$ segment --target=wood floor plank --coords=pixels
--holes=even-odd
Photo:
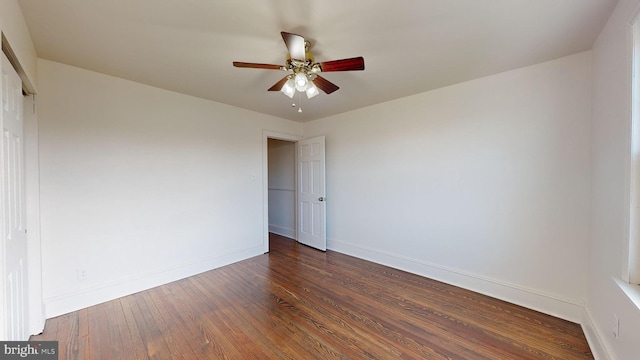
[[[130,296],[131,301],[130,306],[132,312],[139,332],[144,343],[149,357],[151,359],[170,359],[171,350],[169,348],[160,329],[156,325],[153,315],[146,302],[143,293],[137,293]]]
[[[202,276],[197,276],[172,284],[180,287],[176,295],[184,297],[183,308],[192,308],[186,311],[193,314],[194,320],[198,322],[198,326],[207,332],[207,341],[206,354],[207,358],[222,358],[235,359],[254,358],[259,359],[270,358],[268,349],[256,345],[260,343],[255,341],[261,334],[256,332],[253,337],[246,334],[251,333],[252,329],[251,323],[243,320],[234,309],[239,306],[237,299],[227,300],[226,296],[230,293],[223,290],[223,296],[209,293],[211,284],[206,284]]]
[[[199,302],[199,296],[195,300],[186,296],[181,285],[186,280],[181,280],[161,287],[162,293],[162,300],[166,302],[173,310],[176,316],[176,326],[180,328],[188,339],[193,350],[197,358],[204,358],[205,354],[209,355],[211,358],[223,358],[221,351],[215,351],[212,341],[213,333],[203,325],[202,319],[211,319],[206,310],[201,308]],[[219,356],[212,357],[213,354],[217,354]]]
[[[59,342],[59,351],[65,350],[69,347],[71,342],[73,342],[74,337],[70,330],[73,328],[74,319],[76,315],[72,313],[61,317],[56,318],[55,326],[55,330],[54,332]]]
[[[120,336],[120,340],[122,345],[122,354],[134,359],[138,359],[142,358],[142,353],[140,345],[142,341],[137,331],[132,331],[128,324],[126,316],[123,309],[121,301],[112,301],[112,316],[116,324],[116,328]]]
[[[71,359],[80,359],[82,358],[79,353],[80,349],[79,322],[80,311],[67,314],[65,318],[66,326],[63,331],[65,333],[58,333],[59,349],[58,348],[59,353],[66,354],[65,357]]]
[[[340,287],[332,286],[327,294],[327,298],[332,298],[339,294],[342,298],[347,297],[350,303],[357,303],[356,312],[346,309],[354,324],[361,322],[367,324],[366,333],[380,334],[385,336],[387,341],[403,343],[406,350],[410,348],[415,355],[407,354],[409,358],[414,358],[414,356],[425,357],[435,356],[433,352],[446,356],[453,356],[450,347],[456,344],[449,339],[458,335],[444,333],[437,327],[423,327],[419,330],[421,334],[418,338],[414,336],[410,338],[406,336],[407,331],[411,330],[411,324],[407,322],[408,318],[396,317],[397,314],[387,313],[387,310],[396,311],[394,306],[381,306],[381,297],[379,293],[375,298],[375,302],[371,302],[369,296],[362,296],[362,292],[368,292],[361,286],[352,282]],[[324,288],[317,288],[314,283],[307,282],[300,289],[300,293],[317,294],[323,292]],[[479,356],[475,353],[463,354],[464,349],[458,347],[455,352],[466,357]],[[322,271],[322,276],[326,277],[328,273]],[[413,335],[418,335],[414,331]]]
[[[216,298],[217,305],[223,309],[219,312],[224,321],[233,333],[238,329],[242,332],[241,336],[245,339],[249,338],[260,351],[266,352],[269,358],[298,359],[300,354],[307,350],[299,344],[298,337],[303,335],[301,331],[295,331],[296,324],[290,321],[281,321],[278,314],[265,309],[261,304],[265,304],[269,296],[263,292],[255,293],[255,288],[242,286],[229,286],[232,282],[226,273],[212,275],[204,274],[200,277],[202,282],[195,285],[208,297]],[[256,303],[252,300],[256,295],[261,299]],[[273,346],[274,341],[278,346]]]
[[[91,359],[91,349],[89,345],[89,324],[88,309],[90,308],[85,308],[69,314],[70,315],[75,313],[76,317],[75,318],[77,322],[77,351],[70,353],[73,356],[66,355],[66,357],[59,357],[62,359],[72,359],[76,360],[85,359]]]
[[[172,352],[172,358],[196,357],[199,352],[197,345],[195,350],[190,341],[191,337],[185,332],[181,330],[185,329],[181,325],[178,313],[164,293],[161,288],[155,288],[145,292],[148,296],[147,301],[153,304],[156,322],[161,328],[168,346]]]
[[[467,324],[477,326],[481,324],[483,328],[495,334],[508,329],[512,340],[521,335],[529,337],[534,336],[544,340],[555,339],[558,345],[565,344],[566,338],[562,338],[562,334],[548,327],[538,327],[536,332],[532,333],[526,328],[521,326],[523,322],[517,322],[515,327],[509,325],[514,323],[509,321],[512,316],[501,318],[495,316],[496,302],[490,307],[485,304],[475,306],[473,301],[470,305],[468,297],[452,296],[454,293],[450,291],[445,293],[439,292],[431,292],[428,298],[424,298],[424,292],[418,291],[423,287],[411,287],[410,277],[416,278],[415,274],[394,275],[404,281],[394,283],[401,286],[396,286],[387,282],[378,284],[389,294],[395,297],[393,301],[401,301],[409,306],[426,307],[439,311],[445,317],[453,319],[466,315],[474,315],[465,319]],[[374,288],[378,283],[369,276],[367,283],[367,288]],[[377,276],[383,279],[388,276]],[[349,272],[348,268],[341,269]],[[502,303],[507,306],[512,304]],[[546,320],[552,318],[547,316]],[[545,332],[545,328],[550,329]]]
[[[47,320],[44,332],[31,340],[60,340],[60,359],[526,359],[594,359],[579,325],[525,308],[420,276],[330,251],[320,252],[274,234],[270,235],[270,253],[99,305]]]
[[[91,320],[88,323],[88,341],[91,357],[94,359],[106,359],[111,357],[111,353],[108,336],[108,324],[106,318],[102,310],[104,303],[87,308],[87,318]]]
[[[469,334],[476,328],[468,326],[468,322],[459,322],[453,314],[447,314],[443,308],[436,302],[432,302],[429,307],[419,307],[402,294],[398,294],[394,289],[378,289],[372,286],[370,282],[364,283],[353,281],[347,287],[351,289],[357,289],[350,296],[361,305],[357,308],[361,310],[367,309],[369,316],[377,316],[394,319],[394,313],[399,307],[405,315],[401,323],[390,322],[388,326],[401,333],[406,332],[411,332],[423,343],[428,342],[430,347],[438,347],[441,352],[455,351],[461,355],[468,357],[481,355],[481,353],[460,354],[464,349],[455,344],[470,337],[476,339],[484,335],[484,332]],[[520,354],[512,354],[504,353],[503,357],[514,357],[518,355],[522,358],[527,358]],[[426,327],[422,325],[425,320],[432,326]],[[420,318],[414,319],[412,314],[416,314]],[[499,347],[492,351],[502,351]],[[474,352],[479,352],[480,348],[476,348]],[[456,331],[450,331],[455,327]]]
[[[128,352],[133,359],[149,359],[149,355],[146,343],[149,340],[145,340],[144,334],[140,332],[138,324],[136,320],[136,313],[134,312],[132,304],[135,300],[134,296],[130,295],[119,299],[129,336],[132,344],[132,348],[128,349]]]
[[[230,329],[216,310],[218,299],[208,297],[204,294],[198,291],[197,287],[192,283],[191,279],[186,279],[175,284],[179,286],[175,294],[178,297],[184,297],[182,301],[183,309],[187,307],[188,320],[195,324],[194,329],[198,329],[204,342],[200,348],[206,356],[206,358],[229,359],[243,358],[243,354],[240,352],[244,350],[229,337]]]
[[[333,343],[344,348],[360,357],[385,358],[391,357],[398,358],[402,352],[392,344],[382,342],[380,338],[372,340],[366,329],[353,322],[348,322],[343,319],[345,313],[335,308],[335,303],[318,296],[314,297],[302,297],[291,291],[291,283],[284,285],[278,282],[276,277],[272,273],[269,277],[275,301],[287,304],[298,304],[295,306],[289,305],[290,310],[296,312],[306,323],[327,333]],[[315,294],[324,291],[323,287],[307,286],[298,288],[302,292],[308,293],[313,288]],[[314,313],[322,313],[327,320],[323,325],[315,319]],[[290,280],[290,276],[284,276],[280,279]],[[333,292],[332,296],[338,295]]]

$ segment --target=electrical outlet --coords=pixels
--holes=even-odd
[[[87,270],[83,268],[77,268],[77,274],[78,280],[82,281],[87,279]]]
[[[619,330],[619,319],[617,315],[615,313],[613,316],[614,323],[613,321],[613,326],[612,331],[615,339],[619,338],[620,335]]]

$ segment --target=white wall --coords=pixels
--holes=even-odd
[[[103,75],[45,60],[39,60],[39,94],[41,197],[44,287],[47,318],[263,253],[262,160],[262,135],[264,129],[295,134],[301,131],[300,124]],[[86,271],[86,280],[79,280],[78,270]]]
[[[581,53],[569,57],[452,86],[307,123],[304,127],[305,136],[325,135],[327,152],[327,231],[329,248],[442,280],[575,321],[580,321],[586,294],[585,279],[589,230],[590,112],[590,53]]]
[[[636,0],[621,0],[592,50],[593,77],[592,120],[592,192],[591,235],[588,275],[589,288],[587,309],[589,314],[588,321],[592,327],[589,335],[604,345],[604,349],[598,349],[603,355],[614,359],[637,359],[640,353],[640,343],[638,339],[640,332],[640,310],[632,304],[613,279],[621,279],[624,257],[624,247],[628,239],[628,217],[630,133],[631,28],[631,21],[640,1]],[[620,318],[620,337],[615,339],[611,330],[614,324],[614,313]]]
[[[268,178],[269,222],[269,231],[278,234],[291,238],[296,238],[295,209],[295,142],[272,139],[268,139]]]

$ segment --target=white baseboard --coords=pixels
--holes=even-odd
[[[608,348],[603,340],[603,336],[595,325],[588,309],[588,307],[586,307],[583,315],[583,319],[581,323],[584,334],[590,347],[595,360],[609,360],[614,359],[611,352]]]
[[[269,225],[269,232],[276,234],[293,239],[297,238],[296,237],[296,230],[294,229],[284,227],[276,225],[270,224]]]
[[[263,244],[217,256],[210,257],[196,261],[162,268],[149,272],[101,284],[75,292],[60,295],[55,297],[44,299],[46,318],[51,318],[135,293],[201,273],[255,256],[263,254]]]
[[[512,284],[495,279],[426,262],[375,249],[358,246],[334,240],[328,240],[327,247],[331,250],[367,260],[460,287],[531,309],[580,324],[583,320],[584,304],[578,300],[568,299],[555,295],[517,285]]]

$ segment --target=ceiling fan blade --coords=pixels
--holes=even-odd
[[[268,91],[280,91],[284,85],[288,80],[288,76],[285,76],[284,78],[279,81],[270,88],[269,87]]]
[[[304,37],[296,34],[288,33],[283,31],[281,34],[287,48],[292,59],[301,60],[305,61],[305,41]]]
[[[241,68],[254,68],[265,69],[280,70],[284,70],[284,67],[280,65],[268,64],[255,63],[239,62],[233,62],[233,66]]]
[[[317,75],[313,81],[313,82],[316,86],[327,94],[330,94],[335,91],[339,89],[339,87],[331,82],[322,77]]]
[[[323,62],[319,62],[322,72],[343,71],[364,70],[365,68],[364,61],[363,57],[356,57],[352,58],[337,60]]]

